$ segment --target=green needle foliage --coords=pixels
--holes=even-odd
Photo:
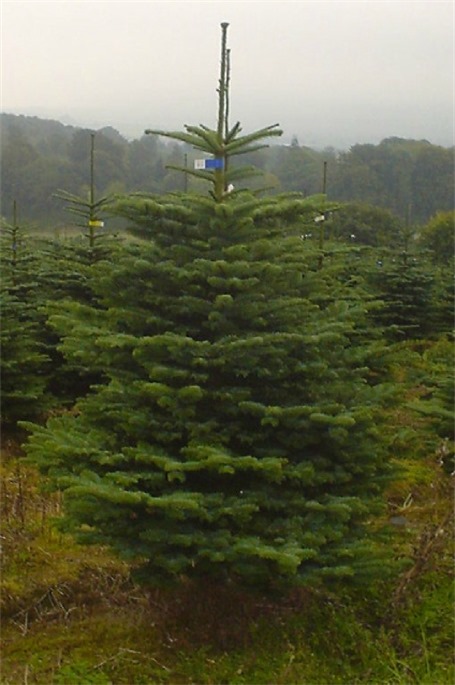
[[[116,264],[99,263],[93,288],[100,307],[66,303],[51,318],[51,324],[63,334],[63,354],[89,368],[97,368],[106,380],[78,403],[76,414],[51,419],[46,427],[34,427],[27,452],[66,494],[66,527],[84,541],[106,543],[139,566],[141,576],[151,581],[189,576],[211,576],[258,585],[304,584],[329,578],[367,575],[375,568],[374,545],[369,536],[372,514],[379,510],[389,467],[380,429],[381,408],[388,394],[368,368],[376,345],[367,326],[367,306],[352,294],[353,285],[318,267],[317,254],[298,236],[285,230],[287,223],[315,215],[318,200],[293,197],[261,200],[252,194],[220,192],[227,182],[226,166],[213,172],[211,196],[178,195],[159,198],[134,196],[118,200],[118,210],[152,240],[119,253]],[[227,156],[267,135],[267,129],[239,142],[239,147],[218,152]],[[224,126],[214,133],[223,136]]]
[[[1,350],[0,367],[1,392],[2,396],[1,411],[1,418],[3,426],[13,427],[18,419],[35,418],[44,411],[47,406],[45,399],[45,393],[47,382],[47,373],[49,366],[49,359],[45,353],[40,338],[38,325],[31,308],[24,300],[12,291],[2,287],[1,295],[2,305],[2,325],[0,335]]]
[[[375,314],[375,319],[379,325],[383,326],[385,334],[390,341],[397,341],[409,338],[422,338],[436,330],[436,318],[443,302],[435,306],[433,291],[435,282],[434,271],[424,260],[416,258],[406,252],[389,254],[379,261],[379,265],[370,273],[370,280],[378,296],[383,302],[383,306]],[[441,327],[445,324],[442,320]],[[450,322],[447,328],[451,328]]]
[[[23,227],[18,223],[15,208],[13,223],[2,222],[0,238],[1,295],[2,323],[0,335],[1,349],[1,417],[4,427],[13,428],[18,420],[44,416],[51,407],[73,404],[76,398],[86,393],[90,385],[100,379],[95,368],[83,368],[77,361],[67,362],[59,351],[60,337],[48,324],[48,314],[55,305],[67,300],[95,305],[95,298],[90,286],[94,252],[82,238],[65,244],[25,235]],[[115,246],[104,244],[103,249],[106,254],[108,249],[113,250]]]
[[[3,426],[14,427],[18,419],[35,418],[41,414],[47,405],[46,396],[47,372],[50,364],[40,333],[39,318],[36,311],[36,295],[38,287],[35,271],[35,262],[30,243],[17,219],[17,208],[14,202],[12,224],[2,220],[0,236],[0,255],[1,277],[0,292],[1,302],[0,357],[1,421]]]

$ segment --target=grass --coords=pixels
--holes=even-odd
[[[80,606],[70,613],[61,610],[61,616],[40,616],[26,628],[15,621],[3,631],[4,649],[3,683],[65,683],[163,684],[168,683],[240,684],[263,683],[351,684],[362,683],[427,683],[431,685],[451,683],[453,678],[448,661],[433,657],[425,634],[409,643],[405,652],[395,646],[392,632],[373,628],[360,621],[352,605],[338,606],[323,597],[310,596],[288,606],[262,607],[258,614],[249,606],[241,611],[235,594],[231,594],[232,610],[223,628],[210,635],[203,624],[185,620],[196,607],[177,592],[173,598],[161,594],[152,601],[145,592],[117,606],[99,603],[88,609]],[[194,614],[210,616],[205,606]],[[209,595],[209,604],[212,609],[214,598]]]

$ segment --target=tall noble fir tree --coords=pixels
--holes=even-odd
[[[379,424],[385,390],[367,365],[374,354],[364,306],[348,282],[335,283],[306,242],[285,227],[289,221],[312,222],[319,216],[321,198],[279,197],[262,199],[237,185],[254,170],[233,164],[238,155],[262,147],[264,138],[281,134],[275,125],[242,137],[239,123],[229,128],[229,52],[226,47],[227,24],[223,24],[217,129],[187,126],[184,133],[155,132],[194,145],[209,161],[205,168],[185,171],[211,183],[210,196],[185,193],[162,196],[134,195],[118,199],[117,209],[145,239],[120,253],[116,265],[99,263],[96,293],[104,308],[66,304],[52,322],[64,332],[63,350],[67,356],[101,372],[106,380],[94,387],[72,414],[51,419],[46,427],[33,427],[28,452],[66,497],[66,527],[83,541],[107,544],[133,563],[147,581],[199,576],[221,578],[251,584],[300,584],[369,572],[375,563],[369,530],[373,513],[379,509],[389,466]]]

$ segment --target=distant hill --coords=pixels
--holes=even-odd
[[[272,192],[297,191],[308,195],[321,192],[323,163],[328,162],[327,192],[330,199],[367,203],[388,209],[400,217],[419,223],[425,222],[438,211],[453,210],[454,164],[454,149],[433,145],[424,139],[420,141],[391,137],[378,144],[358,144],[341,153],[332,148],[320,151],[301,146],[295,138],[290,145],[276,145],[250,155],[241,162],[255,165],[266,174],[266,185],[274,188]],[[9,217],[15,199],[22,219],[44,225],[53,225],[70,220],[54,194],[60,188],[79,195],[88,192],[91,130],[37,117],[4,113],[0,115],[1,137],[1,161],[2,215]],[[95,177],[97,194],[139,191],[160,193],[184,189],[183,175],[167,168],[167,164],[193,165],[194,150],[150,135],[130,142],[112,126],[105,126],[96,131],[95,146]],[[190,190],[206,191],[191,180]]]

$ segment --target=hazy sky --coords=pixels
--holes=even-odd
[[[184,124],[205,124],[216,128],[221,21],[229,22],[228,45],[231,49],[231,123],[240,120],[245,132],[278,122],[285,132],[281,142],[288,142],[295,133],[301,145],[347,147],[356,142],[376,143],[386,137],[425,138],[436,144],[453,145],[454,111],[454,0],[241,0],[96,1],[92,0],[2,0],[2,111],[54,118],[78,125],[98,127],[110,124],[129,137],[139,137],[145,128],[182,129]]]

